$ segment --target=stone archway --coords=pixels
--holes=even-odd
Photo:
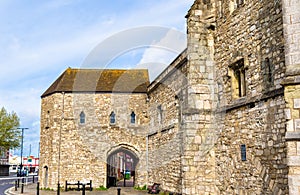
[[[125,146],[120,146],[114,150],[110,152],[107,158],[107,186],[108,188],[113,186],[124,187],[133,187],[135,184],[136,168],[139,161],[139,158],[137,154],[132,150]]]

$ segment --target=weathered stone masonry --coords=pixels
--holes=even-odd
[[[44,94],[42,101],[41,124],[41,159],[40,164],[42,168],[39,173],[42,187],[56,188],[58,181],[63,185],[66,180],[71,181],[86,181],[93,180],[93,185],[97,187],[102,186],[106,186],[106,164],[108,155],[116,150],[120,148],[128,149],[138,156],[139,162],[136,168],[136,185],[144,185],[146,182],[146,133],[148,121],[146,101],[147,97],[146,93],[139,92],[121,93],[96,92],[96,87],[93,92],[82,92],[78,91],[80,87],[74,88],[75,92],[70,93],[68,89],[58,92],[68,84],[67,80],[74,80],[67,77],[69,74],[73,74],[77,72],[81,73],[81,70],[67,69],[60,81],[61,86],[58,84],[53,94],[49,93]],[[109,116],[113,110],[116,114],[116,123],[110,125]],[[86,114],[86,123],[80,124],[79,116],[82,111]],[[136,124],[130,124],[130,115],[133,110],[136,115]],[[143,81],[147,82],[148,75],[147,71],[142,71],[146,79]],[[81,77],[80,82],[86,82]],[[110,74],[116,74],[114,70]],[[101,71],[97,73],[101,77]],[[135,87],[139,86],[135,83]]]
[[[149,103],[149,109],[150,121],[148,138],[149,162],[148,171],[149,183],[158,182],[162,185],[162,188],[173,192],[180,193],[182,192],[182,163],[181,161],[183,146],[182,138],[183,134],[181,127],[182,122],[180,109],[183,105],[182,96],[185,92],[183,86],[187,82],[186,78],[186,74],[187,52],[185,51],[180,55],[179,55],[167,69],[161,73],[159,77],[148,87]]]
[[[223,124],[216,142],[216,185],[221,194],[244,193],[257,194],[266,193],[284,194],[288,193],[287,178],[288,171],[286,161],[285,128],[283,88],[280,84],[284,76],[284,49],[281,1],[245,1],[240,7],[232,8],[229,1],[223,1],[216,10],[220,11],[217,15],[216,21],[215,48],[216,80],[219,84],[219,96],[220,100],[219,109],[223,114]],[[233,70],[229,66],[242,59],[244,63],[246,95],[242,97],[233,97],[234,91],[233,87],[235,76],[229,72]],[[242,144],[246,144],[247,160],[242,162],[240,148]]]
[[[187,16],[188,35],[187,62],[184,68],[186,79],[181,88],[182,102],[181,107],[177,107],[176,113],[181,113],[178,132],[182,132],[181,160],[181,168],[178,172],[182,178],[181,185],[175,191],[184,194],[297,194],[299,183],[298,133],[299,103],[298,88],[299,82],[299,35],[299,1],[264,1],[228,1],[195,1]],[[150,95],[155,93],[166,94],[170,97],[175,95],[169,91],[170,86],[160,87],[151,91]],[[159,177],[164,189],[174,191],[164,177]],[[155,146],[165,143],[159,139],[159,133],[153,136]],[[241,147],[245,145],[246,157],[242,159]],[[166,165],[160,170],[167,170],[173,166]],[[242,64],[237,75],[237,65],[240,61]],[[168,74],[166,78],[172,80],[172,74]],[[166,160],[173,155],[163,156]],[[154,127],[150,125],[150,132]],[[159,77],[157,81],[164,80]],[[149,116],[155,117],[154,113]]]
[[[124,82],[111,83],[108,76],[102,79],[107,83],[112,84],[110,93],[102,89],[94,93],[98,84],[88,84],[89,90],[79,82],[74,85],[79,91],[71,91],[64,93],[62,89],[42,97],[41,134],[41,167],[48,167],[40,170],[40,180],[43,187],[55,188],[60,174],[60,180],[86,180],[93,179],[96,185],[106,185],[106,161],[109,154],[121,147],[132,151],[140,159],[136,171],[136,185],[160,183],[163,190],[185,195],[204,194],[299,194],[300,184],[300,64],[300,0],[278,0],[270,1],[252,0],[196,0],[187,14],[187,48],[149,85],[140,85],[146,80],[136,80],[139,70]],[[111,111],[115,111],[118,123],[111,125],[108,119]],[[137,125],[129,124],[129,115],[133,111],[137,114]],[[86,115],[86,125],[79,124],[79,115],[83,110]],[[60,166],[58,156],[61,147]],[[130,83],[129,88],[121,83]],[[119,93],[126,88],[126,92]]]

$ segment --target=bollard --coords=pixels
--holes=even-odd
[[[24,190],[24,184],[22,182],[21,189],[21,194],[23,194]]]
[[[57,187],[57,195],[60,195],[60,184],[58,182]]]
[[[121,195],[121,188],[117,188],[117,195]]]
[[[77,191],[80,191],[80,181],[78,181],[77,186]]]
[[[17,191],[17,179],[15,182],[15,191]]]
[[[19,183],[20,185],[20,181],[19,177],[17,181],[18,183],[18,187],[20,187]]]
[[[92,191],[92,180],[90,180],[90,191]]]
[[[35,183],[34,178],[34,174],[33,177],[33,183]]]
[[[68,186],[67,188],[68,184],[66,180],[65,183],[65,191],[68,191]]]
[[[39,182],[37,182],[37,191],[36,195],[39,195]]]
[[[82,195],[85,195],[85,184],[82,184]]]

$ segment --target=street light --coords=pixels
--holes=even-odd
[[[23,163],[23,144],[24,130],[26,129],[30,129],[28,128],[18,128],[16,129],[21,129],[22,130],[21,145],[21,158],[20,171],[22,171]]]

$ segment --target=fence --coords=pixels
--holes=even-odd
[[[19,190],[17,189],[20,188],[20,182],[21,184],[21,194],[25,193],[24,192],[24,185],[28,185],[26,184],[33,182],[31,183],[35,183],[35,177],[39,177],[34,175],[31,177],[32,176],[28,177],[23,177],[19,178],[16,180],[15,181],[15,191]]]
[[[68,190],[73,188],[70,188],[70,186],[77,186],[77,188],[74,188],[79,191],[81,190],[85,191],[86,187],[88,186],[90,187],[88,187],[91,192],[92,190],[92,181],[91,179],[89,183],[81,183],[80,181],[72,183],[70,182],[65,181],[65,191],[69,191]],[[81,186],[83,187],[80,187]]]

